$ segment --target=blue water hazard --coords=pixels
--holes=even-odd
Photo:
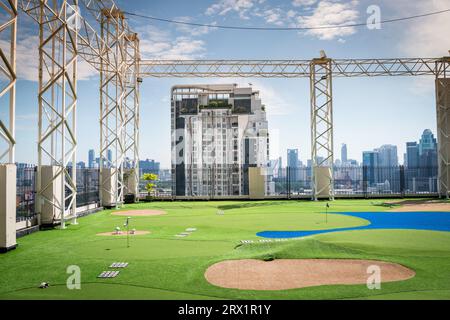
[[[280,239],[287,238],[296,238],[319,234],[347,231],[361,230],[390,229],[404,229],[419,230],[442,231],[450,232],[450,212],[375,212],[366,212],[362,213],[336,213],[364,219],[369,221],[371,223],[366,226],[320,230],[288,231],[265,231],[257,233],[259,237]]]

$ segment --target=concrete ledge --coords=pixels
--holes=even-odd
[[[6,248],[0,248],[0,254],[4,254],[8,252],[16,249],[17,247],[17,243],[16,245]]]
[[[19,230],[16,233],[16,237],[19,238],[26,236],[39,231],[39,226],[36,225],[34,226]]]
[[[84,217],[98,212],[104,210],[104,208],[102,207],[93,207],[95,208],[90,208],[82,212],[78,212],[77,214],[77,218],[82,217]]]

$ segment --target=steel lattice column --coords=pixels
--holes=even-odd
[[[325,197],[334,200],[333,162],[334,164],[333,145],[333,117],[332,94],[332,60],[327,58],[321,58],[311,60],[310,71],[311,107],[311,147],[312,153],[311,157],[312,161],[312,184],[313,200]]]
[[[53,224],[60,222],[62,228],[65,228],[65,221],[69,215],[76,219],[76,152],[77,148],[76,129],[77,83],[77,24],[79,12],[76,0],[40,1],[39,32],[40,36],[39,53],[39,122],[38,145],[37,198],[37,212],[41,214],[42,223]]]
[[[136,33],[125,36],[126,70],[125,92],[124,101],[125,125],[125,156],[127,161],[128,177],[126,183],[126,192],[138,196],[139,182],[139,119],[139,102],[140,104],[139,89],[140,82],[139,73],[140,62],[139,49],[139,39]]]
[[[6,47],[0,47],[0,65],[1,75],[3,79],[1,82],[0,93],[0,163],[4,162],[15,163],[15,101],[16,79],[16,48],[17,18],[18,14],[17,9],[17,0],[0,2],[0,34],[8,46]],[[3,120],[1,117],[5,114],[6,116]]]
[[[438,146],[438,153],[439,175],[438,184],[439,196],[449,198],[450,178],[450,99],[450,58],[448,57],[442,59],[442,61],[436,63],[436,94],[437,110],[436,108],[437,118]]]
[[[112,61],[112,63],[103,63],[100,75],[100,145],[100,182],[101,188],[100,192],[102,205],[107,207],[120,206],[123,202],[123,197],[124,183],[123,174],[125,155],[125,114],[124,107],[126,75],[125,31],[124,24],[124,16],[122,12],[115,8],[108,10],[102,10],[101,36],[109,50],[103,50],[103,52],[114,52],[114,57],[106,57],[106,61]]]

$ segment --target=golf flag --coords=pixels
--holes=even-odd
[[[329,203],[327,203],[326,206],[328,208],[330,208]]]

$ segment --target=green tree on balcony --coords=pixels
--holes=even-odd
[[[158,175],[151,173],[146,173],[148,174],[144,174],[142,178],[143,180],[148,182],[145,187],[146,191],[147,191],[149,196],[150,196],[152,192],[154,192],[156,184],[152,182],[158,180]]]

